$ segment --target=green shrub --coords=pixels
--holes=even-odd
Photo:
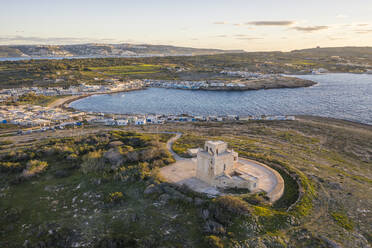
[[[110,193],[107,199],[107,202],[110,203],[118,203],[124,200],[124,196],[122,192],[112,192],[114,193]]]
[[[346,229],[347,230],[353,230],[354,226],[353,222],[343,213],[339,212],[332,212],[331,215],[334,220],[335,220],[338,225]]]
[[[231,196],[222,196],[215,199],[216,204],[223,209],[228,211],[234,214],[241,215],[249,214],[250,212],[250,206],[244,201],[237,197]]]
[[[0,146],[13,144],[13,141],[9,140],[2,140],[4,141],[0,141]]]
[[[210,235],[205,238],[205,239],[208,246],[208,247],[215,248],[223,248],[224,246],[220,238],[214,235]]]
[[[19,172],[23,170],[25,168],[18,162],[0,162],[0,171],[3,172]]]
[[[27,163],[27,167],[26,170],[23,171],[22,175],[25,177],[31,177],[41,173],[46,170],[47,166],[48,168],[48,163],[44,161],[35,160],[31,160]]]
[[[267,208],[258,206],[254,206],[253,209],[253,211],[254,215],[261,216],[273,216],[274,214],[275,213],[271,210]]]
[[[259,192],[261,193],[251,195],[247,195],[249,196],[243,198],[245,201],[252,205],[263,205],[268,204],[268,202],[267,197],[265,192]]]
[[[81,165],[81,170],[86,174],[90,172],[96,172],[103,171],[105,168],[105,164],[102,150],[97,150],[99,151],[94,151],[87,154],[83,156],[83,162]]]

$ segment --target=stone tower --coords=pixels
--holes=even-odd
[[[211,185],[215,185],[216,183],[215,179],[220,176],[225,175],[230,173],[234,170],[234,166],[238,159],[238,156],[236,152],[228,150],[226,142],[220,141],[207,141],[204,146],[204,149],[199,151],[197,155],[197,160],[196,177],[205,182]]]

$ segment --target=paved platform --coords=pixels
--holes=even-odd
[[[213,196],[221,194],[216,188],[211,186],[204,182],[196,178],[196,159],[183,159],[185,160],[180,160],[173,164],[160,169],[160,174],[166,181],[180,185],[185,185],[196,192],[205,193]]]
[[[217,188],[210,186],[204,182],[196,178],[196,158],[193,159],[188,159],[180,160],[173,164],[160,169],[160,174],[165,180],[180,185],[185,185],[197,192],[204,193],[211,195],[221,195]],[[245,159],[239,158],[241,165],[239,169],[253,176],[257,177],[259,181],[255,192],[260,191],[265,191],[272,202],[280,198],[284,190],[284,182],[280,175],[276,171],[269,167],[254,161]]]
[[[196,158],[188,159],[182,158],[175,154],[171,148],[174,141],[178,139],[182,134],[178,134],[170,140],[167,145],[168,148],[176,160],[176,162],[160,169],[160,175],[169,182],[181,185],[185,185],[197,192],[205,193],[211,196],[214,196],[222,194],[216,187],[211,186],[204,182],[196,178]],[[284,191],[284,181],[278,172],[266,165],[249,159],[239,158],[239,169],[253,176],[258,178],[258,183],[256,191],[265,191],[271,202],[278,200],[282,195]]]

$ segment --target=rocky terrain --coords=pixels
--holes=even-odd
[[[317,83],[310,80],[306,80],[298,78],[291,77],[275,76],[277,77],[272,77],[256,79],[252,80],[238,80],[234,81],[235,86],[211,87],[205,88],[201,87],[202,90],[208,90],[239,91],[254,90],[267,89],[288,88],[292,88],[309,87],[314,85]]]

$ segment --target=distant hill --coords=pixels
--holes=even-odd
[[[293,53],[308,53],[314,55],[336,56],[353,57],[371,57],[372,55],[372,47],[325,47],[323,48],[314,48],[308,49],[294,50],[290,52]]]
[[[228,53],[241,53],[245,51],[241,50],[230,50],[208,49],[191,48],[187,47],[181,47],[162,45],[151,45],[143,44],[139,45],[129,44],[80,44],[78,45],[18,45],[0,46],[0,57],[135,57],[158,56],[179,56],[186,55],[184,56],[197,55],[208,55]]]

